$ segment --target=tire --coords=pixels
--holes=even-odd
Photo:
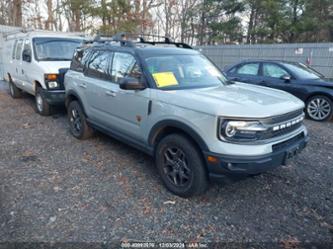
[[[21,96],[21,91],[20,89],[16,87],[15,83],[10,79],[12,78],[9,78],[9,89],[11,97],[15,99],[16,98],[20,98]]]
[[[201,154],[195,145],[186,137],[180,134],[171,134],[162,139],[158,144],[155,153],[155,162],[160,175],[164,184],[168,190],[177,195],[185,198],[202,194],[208,189],[208,178],[204,162],[203,162]]]
[[[312,97],[306,102],[306,111],[307,117],[315,121],[326,121],[331,119],[333,115],[333,105],[332,100],[325,96],[321,95],[317,95]]]
[[[68,118],[70,127],[70,131],[73,136],[78,139],[84,140],[90,138],[93,134],[93,130],[88,124],[86,120],[86,117],[80,104],[78,101],[73,101],[69,103],[68,110]]]
[[[36,112],[43,116],[47,116],[51,115],[52,112],[51,109],[52,108],[47,101],[43,96],[42,92],[42,88],[41,87],[37,87],[35,96]]]

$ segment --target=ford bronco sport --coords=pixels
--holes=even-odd
[[[154,157],[158,171],[165,186],[176,195],[187,197],[202,193],[207,189],[209,179],[222,177],[226,175],[254,175],[284,164],[307,145],[307,131],[303,123],[304,116],[303,112],[304,104],[297,98],[283,91],[227,81],[223,74],[204,56],[186,44],[172,42],[168,39],[162,42],[149,42],[141,38],[138,42],[123,40],[100,41],[89,46],[76,49],[70,69],[65,76],[66,102],[71,133],[78,139],[84,139],[90,137],[95,129],[99,130],[138,148]]]

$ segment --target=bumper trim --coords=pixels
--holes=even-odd
[[[206,161],[210,178],[219,178],[227,176],[236,176],[253,175],[261,173],[275,168],[286,163],[289,159],[302,151],[307,145],[309,138],[303,132],[297,136],[303,134],[298,138],[296,136],[290,139],[290,144],[285,140],[285,146],[279,148],[271,153],[265,155],[255,156],[227,156],[215,153],[209,152],[203,152],[205,157],[212,156],[218,158],[219,162],[215,164]]]
[[[51,105],[64,105],[65,101],[65,90],[49,90],[43,89],[41,93],[43,98]]]

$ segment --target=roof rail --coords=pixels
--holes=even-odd
[[[193,49],[191,46],[185,43],[177,42],[173,42],[169,37],[156,35],[144,34],[136,34],[123,32],[119,32],[111,37],[97,35],[91,40],[87,40],[86,39],[85,44],[96,44],[94,45],[103,44],[113,44],[117,43],[121,46],[132,47],[136,47],[136,45],[143,44],[155,45],[164,44],[168,44],[173,45],[180,48]],[[152,37],[162,38],[165,40],[163,41],[148,41],[143,38],[146,37]],[[130,39],[137,39],[137,41],[133,40]]]
[[[138,35],[140,42],[141,43],[153,45],[164,44],[169,44],[174,45],[177,47],[190,49],[194,49],[191,46],[185,43],[180,42],[176,42],[172,41],[169,37],[165,36],[156,35],[150,34],[140,34]],[[162,38],[165,40],[163,41],[148,41],[143,38],[145,37]]]

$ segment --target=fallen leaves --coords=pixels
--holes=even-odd
[[[162,203],[165,205],[169,205],[167,204],[175,205],[176,203],[176,201],[169,200]]]

